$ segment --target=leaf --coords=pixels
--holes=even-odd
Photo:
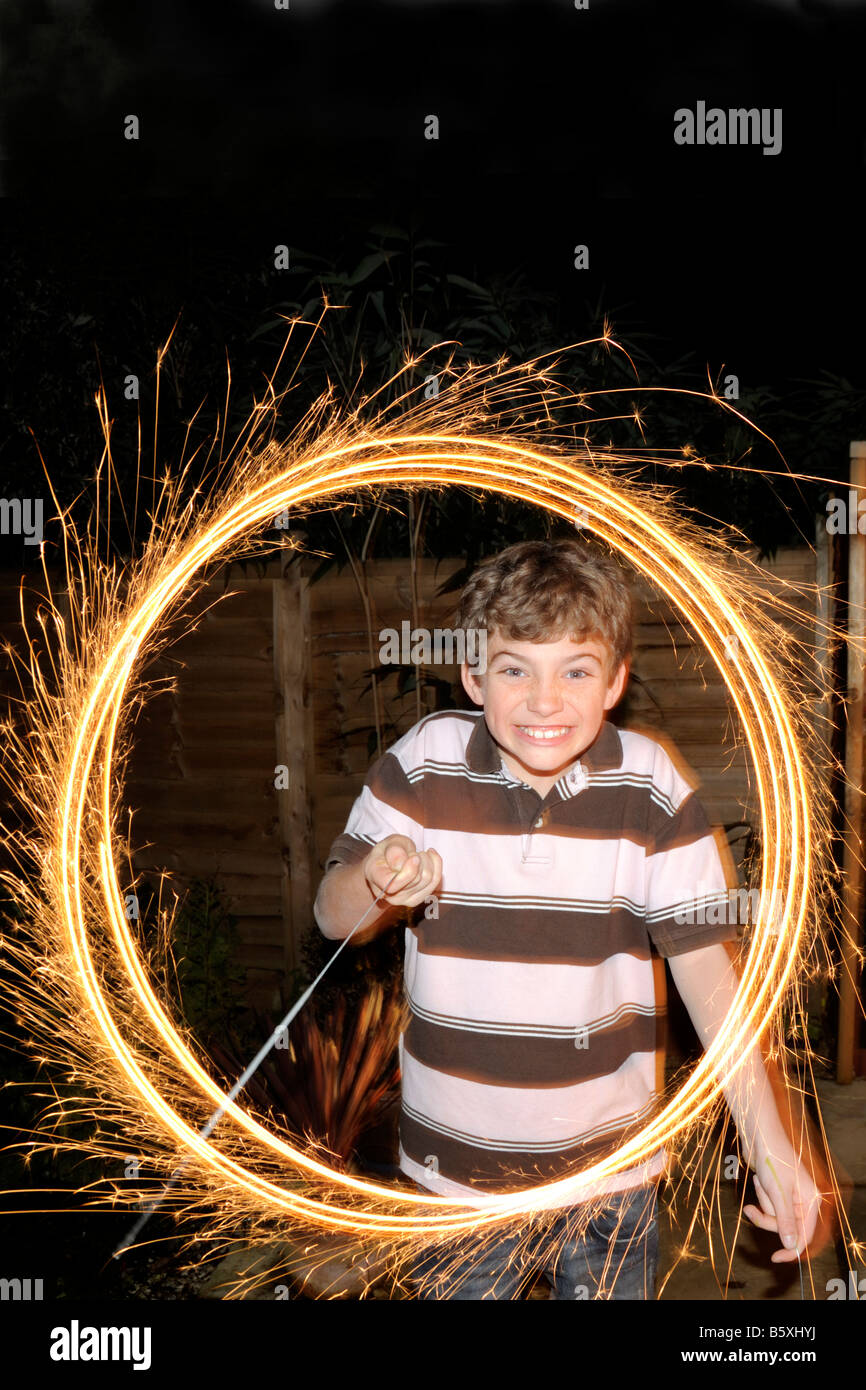
[[[327,574],[332,567],[338,563],[336,556],[332,555],[324,558],[310,577],[309,581],[309,585],[313,585]]]
[[[368,297],[387,330],[389,327],[388,321],[384,311],[384,290],[377,290],[370,293]]]
[[[419,345],[430,346],[442,341],[442,335],[426,328],[412,329],[412,336]]]
[[[375,223],[369,230],[371,235],[379,236],[384,238],[407,242],[409,239],[409,234],[405,231],[391,224],[383,223]]]
[[[252,342],[267,333],[279,328],[285,330],[287,326],[284,319],[271,319],[262,325],[247,337],[247,342]]]
[[[462,326],[464,330],[474,328],[492,337],[505,338],[509,337],[509,327],[499,314],[494,314],[488,319],[462,320]]]
[[[454,693],[451,683],[440,677],[426,677],[425,685],[433,688],[435,695],[435,710],[441,710],[454,708]]]
[[[398,673],[398,680],[397,685],[399,694],[404,695],[409,693],[415,690],[417,685],[417,673],[414,667],[410,666],[400,666]]]
[[[436,590],[436,596],[442,595],[453,592],[463,587],[470,574],[470,566],[465,565],[459,569],[448,579],[443,582]]]
[[[385,665],[381,663],[374,667],[365,669],[364,674],[371,678],[375,673],[379,686],[392,675],[397,675],[400,668],[391,664]],[[370,679],[361,692],[362,697],[373,689],[373,681]]]
[[[494,303],[493,298],[490,291],[469,280],[462,276],[451,274],[447,274],[445,278],[447,282],[461,288],[467,289],[489,303]]]
[[[369,278],[371,274],[390,259],[394,252],[377,252],[363,258],[354,272],[345,282],[348,285],[354,286]]]

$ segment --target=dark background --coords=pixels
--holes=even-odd
[[[862,252],[866,139],[862,76],[866,13],[862,4],[640,3],[594,0],[584,12],[567,3],[304,3],[279,12],[264,0],[233,5],[15,0],[2,10],[2,265],[6,297],[0,478],[7,494],[42,476],[30,428],[60,483],[89,478],[98,458],[92,397],[101,365],[109,394],[131,369],[146,377],[179,312],[189,375],[221,399],[228,349],[240,410],[274,362],[276,339],[253,338],[287,294],[288,276],[273,269],[273,246],[286,242],[295,265],[312,268],[299,302],[306,303],[317,272],[355,269],[371,248],[371,227],[391,226],[434,241],[436,270],[488,286],[509,277],[525,296],[524,324],[515,295],[510,350],[521,356],[535,295],[551,306],[545,343],[569,343],[600,329],[606,314],[618,339],[640,354],[641,379],[701,388],[732,371],[771,434],[795,402],[799,421],[815,423],[815,382],[844,384],[820,431],[829,448],[819,460],[790,433],[792,469],[813,472],[847,468],[846,439],[865,433]],[[700,99],[714,105],[783,108],[782,150],[774,157],[755,147],[681,147],[673,142],[673,112]],[[454,303],[427,316],[426,329],[445,335]],[[123,118],[132,111],[142,123],[138,142],[123,139]],[[441,120],[439,141],[424,140],[423,118],[433,111]],[[573,269],[573,247],[588,244],[590,270]]]

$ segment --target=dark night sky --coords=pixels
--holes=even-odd
[[[0,20],[4,67],[0,148],[4,157],[0,234],[35,276],[112,275],[119,298],[168,284],[183,302],[190,259],[258,260],[278,241],[328,256],[375,221],[419,219],[426,234],[449,244],[453,271],[482,281],[496,270],[523,266],[531,286],[555,292],[565,320],[579,331],[588,303],[619,311],[624,328],[646,328],[669,342],[669,358],[691,352],[716,375],[724,363],[742,379],[784,382],[825,369],[864,379],[863,255],[866,109],[861,93],[866,11],[862,3],[661,3],[594,0],[581,12],[568,0],[475,4],[293,0],[287,13],[262,0],[222,6],[195,0],[118,4],[111,0],[13,0]],[[783,109],[783,143],[777,156],[753,147],[681,147],[673,142],[674,111],[702,100],[711,105]],[[141,118],[140,141],[122,139],[123,118],[132,111]],[[590,245],[590,271],[573,270],[572,246]],[[440,140],[423,139],[423,118],[433,111],[441,120]]]

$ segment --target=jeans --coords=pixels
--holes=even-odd
[[[652,1184],[610,1194],[580,1237],[575,1233],[580,1207],[574,1206],[550,1214],[545,1223],[528,1237],[523,1230],[492,1229],[481,1235],[465,1234],[416,1258],[408,1274],[418,1299],[480,1300],[485,1299],[515,1300],[541,1269],[553,1284],[553,1298],[562,1302],[593,1299],[634,1300],[654,1299],[658,1253],[657,1184]],[[419,1192],[428,1190],[416,1183]]]

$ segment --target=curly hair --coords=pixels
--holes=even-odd
[[[541,642],[557,641],[568,635],[576,643],[593,637],[603,642],[609,650],[608,680],[631,655],[633,638],[633,601],[622,571],[613,559],[576,538],[520,542],[483,561],[472,574],[462,592],[455,615],[456,628],[485,629],[516,641]]]

